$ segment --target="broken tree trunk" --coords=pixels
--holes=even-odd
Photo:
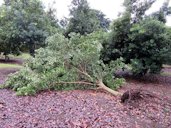
[[[129,90],[124,93],[123,94],[121,97],[121,103],[124,103],[128,101],[128,102],[132,100],[140,99],[141,97],[141,90],[137,89],[139,90]]]
[[[105,85],[102,81],[103,80],[98,80],[96,84],[99,88],[100,89],[102,89],[106,91],[115,96],[119,96],[120,95],[121,97],[122,94],[118,92],[111,89]],[[81,84],[93,86],[96,85],[90,82],[77,81],[73,82],[64,82],[60,81],[62,82],[52,83],[51,86],[57,84]]]
[[[154,98],[159,98],[157,95],[149,91],[145,90],[144,90],[140,88],[141,89],[132,89],[125,92],[121,97],[121,103],[123,103],[131,101],[140,100],[141,99],[152,98],[156,97]]]
[[[103,80],[99,80],[97,83],[98,86],[108,92],[112,94],[112,95],[119,96],[117,95],[122,95],[122,94],[118,92],[111,89],[105,85],[104,84],[102,81]]]

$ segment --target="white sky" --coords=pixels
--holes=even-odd
[[[88,0],[89,3],[91,8],[97,9],[102,11],[106,16],[108,18],[112,19],[116,19],[119,12],[122,12],[123,10],[122,4],[124,0]],[[70,3],[71,5],[71,0],[42,0],[45,6],[45,7],[52,6],[57,10],[57,17],[60,18],[65,17],[63,16],[68,17],[69,13],[69,10],[68,10]],[[147,12],[148,14],[157,10],[162,6],[162,3],[166,0],[157,0],[157,2],[153,4],[152,8]],[[167,23],[170,27],[171,25],[171,15],[169,18],[168,16],[168,21]],[[3,0],[0,0],[0,4],[2,4]],[[55,1],[55,3],[52,2]],[[170,4],[171,6],[171,1]]]
[[[108,18],[112,19],[116,19],[118,15],[118,13],[123,11],[124,9],[122,5],[124,0],[87,0],[89,3],[91,8],[97,9],[102,11],[106,16]],[[69,9],[68,11],[69,5],[70,5],[72,0],[46,0],[42,0],[43,2],[46,6],[51,5],[53,5],[54,9],[55,7],[57,11],[57,17],[60,18],[65,17],[63,16],[68,17],[69,13]],[[157,11],[162,5],[165,0],[157,0],[157,2],[153,4],[152,8],[146,13],[148,14],[152,12]],[[167,25],[171,26],[171,16],[166,20],[168,20]],[[55,1],[55,4],[51,4],[54,2],[52,1]],[[170,4],[171,6],[171,1]]]
[[[124,0],[88,0],[89,3],[91,7],[92,8],[100,10],[105,14],[106,14],[108,18],[112,19],[117,17],[118,13],[118,12],[123,10],[123,8],[121,7]],[[68,16],[69,15],[69,11],[68,9],[70,5],[72,0],[42,0],[46,5],[50,5],[48,4],[51,3],[54,1],[56,2],[56,4],[52,6],[57,9],[57,16],[60,18],[64,16]],[[50,4],[51,5],[53,4]]]

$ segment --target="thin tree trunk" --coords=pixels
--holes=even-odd
[[[118,92],[111,89],[105,85],[104,84],[102,81],[103,80],[99,80],[97,85],[101,88],[105,90],[113,95],[118,96],[118,95],[122,95],[122,94]]]
[[[105,85],[104,84],[102,81],[103,80],[99,80],[98,82],[97,80],[97,84],[96,82],[97,86],[100,86],[98,87],[112,94],[113,95],[117,96],[121,96],[123,94],[121,93],[120,93],[111,89]],[[57,82],[50,85],[59,84],[78,84],[91,85],[91,86],[96,85],[94,84],[89,82],[78,81],[74,82]]]
[[[5,62],[9,61],[10,58],[9,57],[5,52],[4,54],[5,58]]]

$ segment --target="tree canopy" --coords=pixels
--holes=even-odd
[[[160,71],[164,62],[164,58],[168,57],[169,56],[168,51],[170,50],[171,40],[169,32],[164,23],[166,23],[159,20],[160,18],[161,17],[155,18],[150,15],[151,16],[146,16],[145,13],[152,5],[155,1],[156,0],[150,0],[141,2],[136,0],[133,1],[129,0],[125,0],[124,4],[126,8],[126,10],[122,15],[121,17],[115,20],[114,21],[112,27],[112,32],[110,33],[108,38],[104,40],[103,45],[104,48],[102,52],[102,58],[105,63],[107,63],[120,57],[124,57],[125,63],[130,64],[131,64],[133,69],[132,69],[135,74],[139,75],[143,75],[147,73],[148,72],[155,73]],[[160,10],[162,10],[164,6],[162,6]]]
[[[70,14],[71,18],[69,19],[69,23],[67,27],[65,32],[65,36],[68,37],[68,35],[72,32],[78,33],[82,35],[90,34],[91,33],[100,29],[102,29],[106,31],[109,28],[110,20],[104,17],[106,16],[101,12],[97,10],[93,9],[90,8],[88,3],[87,0],[73,0],[71,6],[70,10]]]
[[[44,44],[45,39],[54,32],[57,32],[54,30],[55,28],[51,23],[52,20],[50,19],[45,11],[41,1],[37,0],[26,0],[28,1],[22,0],[13,0],[9,1],[5,1],[5,4],[0,7],[0,24],[1,22],[0,30],[1,46],[3,46],[4,47],[0,51],[6,53],[4,54],[15,53],[13,54],[18,53],[17,54],[21,51],[22,47],[28,47],[28,48],[33,56],[34,53],[34,49],[38,46],[43,46]]]

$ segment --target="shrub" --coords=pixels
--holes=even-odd
[[[166,58],[168,58],[171,44],[171,39],[167,29],[163,23],[153,19],[148,18],[141,21],[137,23],[131,24],[130,19],[125,16],[121,18],[114,22],[113,26],[113,30],[105,41],[103,45],[102,56],[101,56],[104,62],[107,63],[118,58],[123,57],[124,60],[126,64],[131,64],[133,73],[136,75],[144,75],[149,72],[152,73],[157,73],[161,71],[162,66],[165,62]]]

